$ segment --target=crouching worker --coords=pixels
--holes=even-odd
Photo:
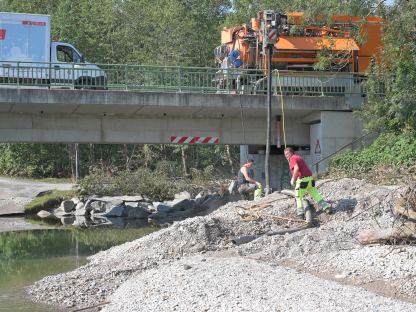
[[[312,176],[312,172],[306,164],[303,158],[299,155],[295,154],[293,149],[289,147],[284,149],[284,154],[286,158],[289,162],[290,171],[292,175],[291,181],[291,185],[295,187],[295,195],[297,207],[297,214],[299,218],[304,218],[305,214],[303,203],[303,198],[306,192],[310,194],[313,199],[317,202],[323,212],[328,213],[332,212],[331,206],[322,198],[322,196],[315,187],[315,181]]]
[[[254,164],[254,160],[250,159],[240,168],[237,179],[238,187],[238,191],[242,197],[242,198],[247,200],[249,199],[249,195],[250,193],[255,191],[258,186],[261,186],[261,184],[252,178],[252,174],[250,169],[251,169]]]

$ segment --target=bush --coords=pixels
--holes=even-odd
[[[95,170],[89,175],[79,181],[81,193],[85,195],[111,196],[126,195],[142,195],[146,196],[153,201],[161,201],[174,198],[175,193],[185,190],[196,193],[203,189],[203,180],[211,176],[212,168],[198,173],[195,179],[191,178],[174,178],[175,170],[163,171],[159,165],[154,171],[147,168],[140,168],[135,171],[121,171],[111,174],[99,170]],[[168,164],[166,162],[163,167]],[[174,169],[174,167],[169,168]]]
[[[409,131],[398,134],[392,133],[382,133],[373,144],[366,148],[358,152],[348,152],[335,157],[330,161],[329,172],[332,173],[344,174],[348,176],[356,176],[360,174],[367,173],[375,169],[386,167],[396,171],[402,168],[409,168],[416,165],[416,133],[412,131]]]

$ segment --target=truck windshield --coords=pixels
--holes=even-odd
[[[70,47],[68,46],[58,45],[57,48],[57,60],[60,62],[75,63],[79,63],[81,62],[81,58],[79,54]]]

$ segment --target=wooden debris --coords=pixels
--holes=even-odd
[[[396,215],[397,219],[393,228],[382,230],[369,230],[361,232],[358,237],[359,242],[364,245],[377,243],[380,244],[387,244],[385,243],[393,244],[399,242],[416,242],[416,185],[412,184],[408,188],[393,209],[394,214]]]

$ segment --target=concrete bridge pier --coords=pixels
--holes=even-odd
[[[328,166],[328,160],[320,161],[361,136],[363,128],[361,121],[354,117],[351,111],[321,111],[309,114],[300,119],[291,118],[285,128],[286,140],[286,145],[294,148],[298,154],[302,155],[309,166],[314,173],[321,173],[327,170]],[[282,123],[280,123],[280,129],[278,137],[276,144],[272,144],[270,154],[271,165],[270,180],[271,186],[273,190],[278,190],[290,188],[290,181],[291,177],[288,163],[283,154],[284,146]],[[265,145],[240,145],[240,160],[241,166],[248,159],[253,159],[255,162],[253,169],[255,179],[265,183]],[[355,149],[359,147],[353,145],[345,150]]]

